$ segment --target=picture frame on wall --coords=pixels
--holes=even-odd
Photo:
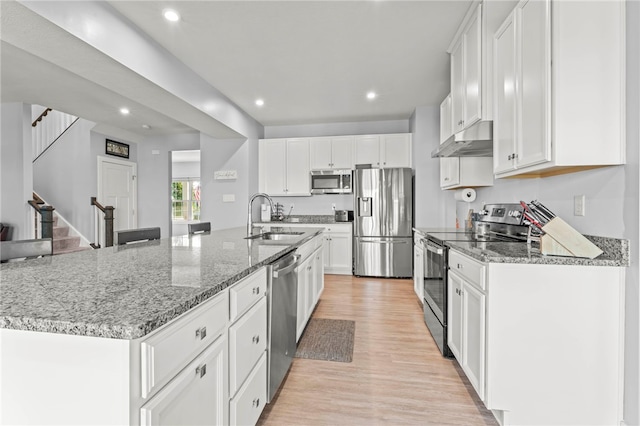
[[[129,157],[129,145],[111,140],[106,139],[106,154],[128,159]]]

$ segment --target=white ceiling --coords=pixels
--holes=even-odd
[[[109,1],[115,9],[263,125],[276,125],[402,119],[408,119],[417,106],[439,104],[449,91],[449,62],[446,50],[472,0],[408,1],[369,1]],[[229,130],[207,122],[201,111],[186,107],[170,97],[167,92],[125,69],[119,64],[17,3],[2,0],[2,93],[2,101],[22,101],[50,106],[109,126],[118,127],[138,136],[183,132],[194,129],[215,135]],[[138,116],[126,120],[114,113],[126,100],[139,105]],[[175,24],[162,19],[162,10],[171,7],[183,17]],[[373,101],[368,101],[365,96],[371,89],[380,95]],[[265,106],[256,107],[255,98],[264,98]],[[76,66],[61,65],[61,56]],[[143,122],[152,126],[151,130],[142,129]]]

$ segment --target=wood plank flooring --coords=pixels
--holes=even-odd
[[[443,358],[423,321],[422,306],[415,295],[412,280],[363,278],[335,275],[325,275],[325,289],[312,317],[319,318],[346,319],[356,321],[353,362],[346,363],[295,358],[288,375],[274,401],[266,406],[258,425],[366,425],[387,424],[454,425],[497,425],[495,419],[478,398],[456,361]]]

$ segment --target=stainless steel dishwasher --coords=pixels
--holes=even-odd
[[[269,359],[268,390],[268,402],[270,402],[278,390],[289,369],[296,351],[297,294],[297,276],[295,269],[298,265],[299,255],[291,253],[284,256],[268,266],[269,287],[268,298],[268,305],[269,321],[268,325]]]

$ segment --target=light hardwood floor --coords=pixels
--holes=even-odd
[[[483,405],[456,362],[442,357],[423,321],[422,306],[415,295],[412,280],[381,279],[334,275],[325,275],[325,289],[312,317],[319,318],[348,319],[356,321],[353,363],[345,363],[295,358],[288,375],[274,401],[266,407],[259,421],[258,425],[368,425],[383,424],[448,425],[498,425],[492,415]]]

